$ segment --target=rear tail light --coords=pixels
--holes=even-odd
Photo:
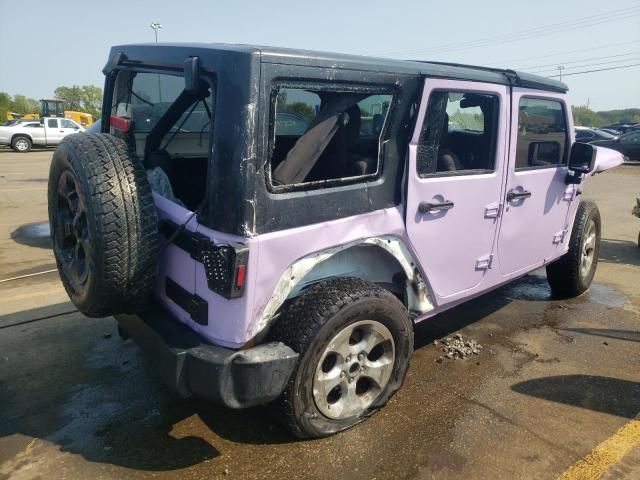
[[[129,131],[130,126],[130,122],[128,119],[115,115],[111,115],[109,121],[110,127],[121,132],[126,133]]]
[[[248,256],[248,248],[244,245],[232,243],[234,244],[211,246],[201,253],[209,288],[229,299],[239,297],[243,295],[246,280]]]
[[[236,269],[236,276],[235,287],[236,289],[240,289],[244,288],[246,276],[246,265],[238,265]]]

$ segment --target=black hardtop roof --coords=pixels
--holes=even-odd
[[[147,50],[163,48],[173,50],[188,50],[191,56],[195,50],[244,55],[258,55],[263,63],[273,63],[303,66],[313,66],[351,70],[364,70],[390,73],[411,74],[510,85],[563,93],[568,91],[567,85],[562,82],[549,78],[518,71],[470,65],[431,61],[401,60],[385,58],[277,47],[239,44],[209,43],[150,43],[116,46],[111,48],[111,56],[119,52],[128,53],[128,50]]]

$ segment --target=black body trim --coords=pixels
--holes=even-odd
[[[148,354],[164,383],[184,397],[198,395],[215,401],[230,408],[245,408],[269,402],[279,397],[297,363],[299,355],[283,343],[268,343],[244,350],[237,351],[211,344],[185,325],[176,321],[157,304],[152,303],[151,308],[137,315],[119,315],[115,317],[124,334],[128,335]]]
[[[200,325],[208,325],[208,305],[207,301],[203,299],[196,294],[192,294],[183,288],[177,283],[168,277],[167,276],[165,283],[165,292],[168,298],[190,314],[191,318]]]

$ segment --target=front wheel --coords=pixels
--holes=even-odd
[[[11,145],[12,149],[17,152],[22,153],[26,153],[30,151],[32,147],[32,142],[28,137],[22,136],[17,136],[12,140]]]
[[[400,387],[405,376],[413,346],[413,332],[412,323],[403,304],[390,292],[372,283],[357,278],[341,278],[320,283],[310,288],[285,309],[274,328],[271,337],[288,345],[300,354],[300,361],[289,381],[282,396],[276,403],[278,413],[294,434],[301,438],[324,437],[348,428],[361,422],[381,408]]]
[[[598,258],[601,234],[601,219],[599,211],[595,203],[588,201],[582,201],[578,207],[571,235],[568,252],[559,259],[546,267],[548,281],[555,296],[565,298],[578,296],[588,289],[595,275]]]

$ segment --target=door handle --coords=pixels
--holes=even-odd
[[[424,214],[429,213],[434,213],[440,211],[444,211],[452,209],[454,206],[454,202],[448,200],[440,203],[421,202],[418,208],[419,212]]]
[[[507,201],[510,202],[516,200],[523,200],[527,198],[531,197],[531,192],[524,190],[526,191],[520,192],[509,191],[507,194]]]

